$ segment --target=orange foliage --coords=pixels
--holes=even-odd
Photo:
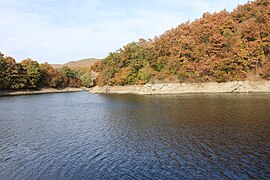
[[[102,61],[97,63],[93,69],[100,73],[96,80],[99,85],[120,85],[145,83],[151,79],[146,77],[147,81],[141,81],[139,73],[145,67],[150,65],[151,77],[155,77],[154,81],[165,81],[196,82],[215,81],[220,82],[238,80],[244,80],[248,78],[248,74],[255,74],[264,79],[269,79],[270,49],[270,4],[269,0],[256,0],[243,5],[239,6],[230,13],[225,10],[218,13],[205,13],[202,18],[198,19],[193,22],[187,22],[182,24],[177,27],[167,31],[163,34],[147,41],[142,39],[138,42],[130,43],[114,53],[110,53],[110,55]]]

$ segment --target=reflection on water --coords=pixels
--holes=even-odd
[[[199,178],[240,178],[244,179],[253,178],[270,179],[270,173],[270,94],[232,94],[153,96],[119,95],[93,95],[84,93],[53,94],[32,96],[4,97],[0,98],[0,179],[127,179],[144,179],[148,178],[175,179],[192,177]]]

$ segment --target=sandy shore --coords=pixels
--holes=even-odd
[[[25,95],[42,94],[59,93],[75,92],[86,91],[90,89],[84,88],[69,88],[61,89],[45,88],[47,89],[35,90],[37,91],[32,90],[16,91],[0,91],[0,96],[10,96]]]
[[[193,93],[246,93],[250,92],[255,93],[270,93],[270,81],[233,81],[231,82],[219,83],[215,82],[199,83],[171,83],[149,84],[144,85],[124,86],[106,86],[100,87],[96,86],[90,90],[90,93],[105,93],[128,94],[170,94]]]

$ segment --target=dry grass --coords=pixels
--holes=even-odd
[[[91,66],[92,66],[98,61],[100,61],[100,59],[90,58],[86,59],[84,59],[76,61],[71,61],[67,63],[63,64],[52,64],[53,68],[59,69],[65,66],[69,66],[67,67],[78,70],[86,70],[91,68]]]

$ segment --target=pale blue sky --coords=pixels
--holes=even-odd
[[[63,63],[68,61],[91,57],[102,58],[106,57],[109,52],[114,51],[131,41],[136,41],[140,38],[152,38],[188,20],[193,20],[201,17],[204,12],[214,12],[226,9],[230,11],[239,4],[245,4],[248,0],[229,0],[225,1],[207,0],[138,0],[129,1],[111,0],[0,0],[0,51],[6,55],[12,56],[18,61],[30,57],[40,62],[59,63]]]

